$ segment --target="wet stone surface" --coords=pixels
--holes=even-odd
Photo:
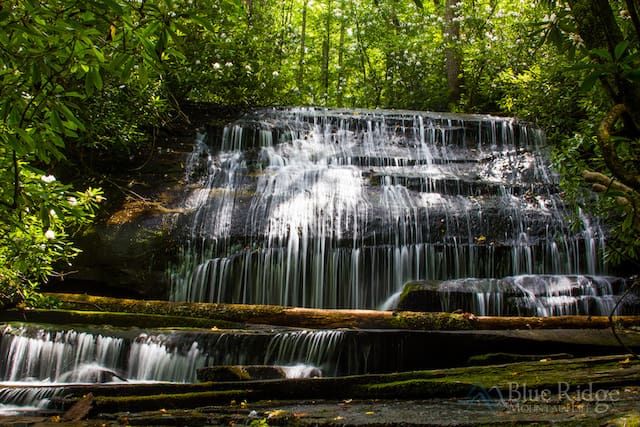
[[[453,399],[405,400],[350,400],[231,402],[227,405],[206,407],[190,410],[175,410],[167,409],[138,413],[120,413],[98,416],[90,420],[71,423],[78,426],[155,425],[223,426],[235,425],[274,426],[355,426],[392,425],[469,426],[514,425],[605,426],[637,426],[640,422],[640,387],[635,386],[608,390],[582,390],[558,393],[554,389],[551,393],[517,397],[514,391],[510,399],[507,393],[503,397],[486,395],[487,400],[477,399],[478,395]],[[60,425],[60,416],[9,416],[0,418],[0,425],[32,426]]]

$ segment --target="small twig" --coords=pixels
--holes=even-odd
[[[157,131],[157,129],[154,125],[152,133],[153,137],[152,140],[152,144],[149,151],[149,154],[146,159],[141,165],[134,168],[130,169],[131,172],[140,170],[147,166],[148,163],[150,162],[154,155],[156,147]]]
[[[132,196],[137,199],[143,202],[150,202],[151,200],[139,194],[134,191],[129,189],[122,186],[110,179],[106,178],[103,177],[104,181],[108,182],[114,186],[124,194],[128,196]]]

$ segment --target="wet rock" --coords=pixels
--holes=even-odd
[[[396,310],[421,311],[467,312],[482,316],[542,316],[585,315],[608,316],[629,285],[625,279],[615,277],[576,275],[538,275],[531,274],[499,278],[466,278],[438,281],[414,281],[406,283],[396,306]],[[616,315],[635,315],[640,312],[640,300],[636,293],[631,292],[617,307]]]
[[[197,369],[197,379],[202,382],[215,381],[238,381],[255,380],[278,379],[286,378],[286,373],[283,368],[276,366],[265,366],[253,365],[249,366],[211,366]]]
[[[93,393],[89,393],[78,400],[61,416],[61,420],[65,422],[70,422],[79,421],[84,419],[88,417],[94,406],[95,399]]]

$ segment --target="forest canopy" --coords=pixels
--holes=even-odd
[[[0,297],[4,301],[22,301],[36,295],[37,286],[53,275],[65,275],[77,253],[73,238],[91,223],[104,196],[100,189],[109,177],[90,161],[98,152],[124,156],[149,143],[155,130],[178,118],[185,101],[204,101],[225,106],[307,105],[356,108],[390,108],[488,113],[515,116],[539,124],[546,131],[567,191],[579,208],[607,214],[611,231],[610,256],[614,262],[638,262],[640,247],[640,154],[640,22],[636,1],[472,0],[142,0],[52,1],[10,0],[0,4]],[[586,204],[585,194],[594,190],[602,196]]]

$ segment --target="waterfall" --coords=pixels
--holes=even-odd
[[[146,381],[195,382],[197,368],[212,365],[274,365],[290,367],[293,376],[305,366],[318,372],[338,372],[343,344],[343,332],[334,330],[322,331],[291,331],[267,333],[240,332],[236,333],[177,332],[165,333],[140,332],[129,338],[136,331],[123,331],[120,336],[110,336],[89,332],[79,332],[72,330],[55,330],[34,326],[29,327],[8,325],[3,328],[0,344],[0,357],[7,362],[0,372],[0,383],[30,383],[44,385],[67,383],[103,383],[129,381],[137,382]]]
[[[196,368],[204,365],[206,358],[194,342],[189,344],[186,349],[175,343],[175,336],[162,334],[151,336],[141,334],[133,340],[120,337],[69,330],[56,331],[44,329],[6,326],[0,344],[0,358],[12,362],[6,363],[0,374],[0,381],[6,382],[25,381],[52,383],[89,383],[117,381],[125,379],[131,381],[165,381],[190,382],[195,380]]]
[[[474,278],[454,279],[442,281],[416,281],[407,283],[401,295],[396,294],[385,303],[387,309],[430,311],[451,311],[460,310],[483,316],[543,316],[584,315],[607,316],[612,313],[616,315],[637,315],[640,311],[640,299],[637,293],[629,294],[616,306],[627,287],[626,279],[602,276],[568,275],[520,275],[498,279],[492,278],[482,279]]]
[[[36,326],[6,325],[1,329],[0,360],[6,361],[0,370],[0,414],[7,414],[15,410],[23,413],[29,406],[34,410],[45,410],[49,399],[61,390],[58,386],[71,383],[78,384],[157,381],[186,383],[195,382],[198,368],[213,365],[281,365],[288,377],[321,376],[324,371],[334,374],[347,372],[357,366],[339,368],[340,361],[333,352],[340,354],[340,331],[331,331],[276,333],[210,333],[180,332],[160,333],[125,331],[110,336],[100,333],[48,329]]]
[[[185,179],[191,189],[184,205],[191,213],[182,217],[179,228],[185,237],[178,261],[167,269],[173,300],[187,301],[269,304],[326,308],[377,308],[409,280],[484,278],[539,274],[599,274],[605,271],[603,259],[604,235],[597,221],[584,215],[572,216],[563,203],[556,176],[551,172],[543,131],[533,126],[513,119],[479,115],[439,114],[407,111],[284,108],[260,110],[224,127],[223,131],[200,135],[187,162]]]

